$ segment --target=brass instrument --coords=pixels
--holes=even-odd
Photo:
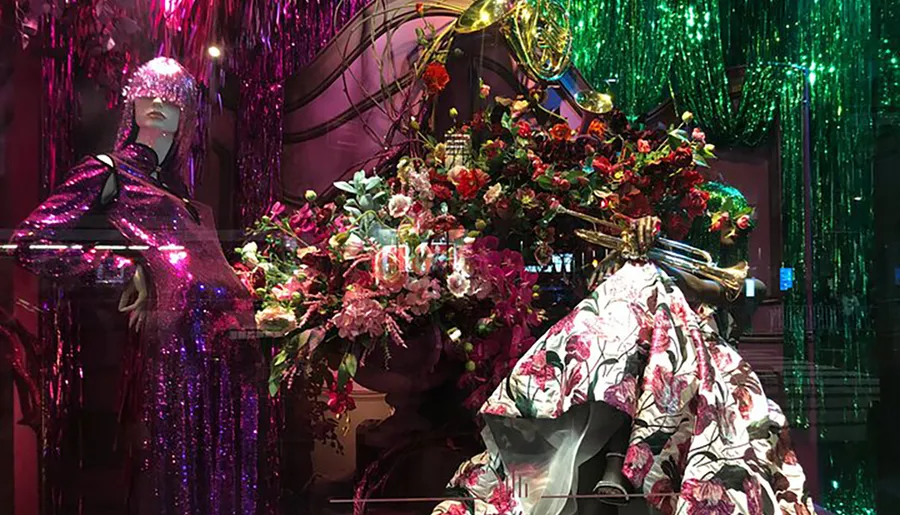
[[[725,289],[730,300],[736,298],[740,293],[748,276],[748,270],[746,262],[726,269],[717,267],[710,253],[681,242],[660,238],[654,247],[647,252],[646,258],[698,276],[715,281]],[[596,230],[575,229],[575,234],[580,238],[590,243],[617,251],[625,257],[636,256],[637,251],[629,233],[625,232],[619,237]],[[595,227],[600,226],[622,231],[617,225],[582,213],[561,207],[558,212],[570,215],[592,223]]]
[[[582,109],[591,113],[601,114],[610,111],[613,107],[610,95],[599,92],[591,88],[580,74],[570,63],[573,37],[567,8],[557,0],[477,0],[458,18],[455,32],[463,34],[478,32],[502,21],[502,30],[516,57],[528,74],[538,81],[557,82],[565,93]]]

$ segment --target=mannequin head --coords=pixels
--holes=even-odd
[[[147,62],[136,70],[124,90],[124,102],[122,119],[119,128],[117,149],[136,142],[145,144],[155,150],[161,165],[161,177],[169,186],[183,194],[191,195],[204,140],[200,113],[201,105],[198,85],[189,72],[176,61],[170,58],[159,57]]]
[[[135,118],[135,122],[140,132],[147,131],[157,132],[165,134],[172,134],[176,133],[179,127],[180,117],[180,108],[176,105],[170,102],[166,102],[159,97],[141,97],[134,100]]]

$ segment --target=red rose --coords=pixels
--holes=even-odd
[[[416,11],[420,16],[424,14],[424,4],[421,2],[415,4],[415,9]]]
[[[665,195],[667,190],[665,184],[661,181],[655,181],[650,185],[649,192],[649,197],[652,203],[656,203],[660,201]]]
[[[670,153],[661,160],[668,165],[680,168],[690,166],[693,162],[693,154],[691,148],[688,146],[682,146]]]
[[[424,82],[428,94],[433,95],[437,94],[444,90],[444,89],[449,82],[450,78],[445,66],[441,63],[431,62],[425,69],[422,75],[422,81]]]
[[[664,218],[664,223],[666,234],[671,238],[677,240],[681,240],[685,238],[690,230],[690,226],[687,219],[681,215],[673,214],[669,214]]]
[[[690,218],[693,218],[702,215],[706,209],[709,196],[708,192],[694,188],[690,190],[686,196],[682,198],[680,205],[682,208],[686,209]]]
[[[704,179],[700,172],[695,169],[688,169],[675,176],[673,180],[673,188],[678,192],[682,192],[687,191],[703,183]]]
[[[529,123],[521,119],[516,125],[518,130],[517,135],[523,138],[528,138],[531,134],[531,127]]]
[[[549,133],[553,139],[560,141],[567,141],[571,137],[572,131],[570,127],[565,123],[558,123],[550,129]]]
[[[643,153],[649,153],[651,150],[650,143],[643,139],[639,139],[637,143],[637,148],[638,152]]]
[[[736,222],[737,227],[742,230],[746,230],[750,228],[751,222],[749,215],[742,215]]]
[[[466,169],[459,173],[458,183],[455,187],[463,200],[470,200],[474,198],[479,190],[488,182],[490,176],[478,169],[474,169],[470,170]]]

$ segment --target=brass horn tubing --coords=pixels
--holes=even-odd
[[[593,217],[589,215],[568,209],[562,206],[558,208],[558,212],[572,216],[586,221],[596,226],[601,226],[616,230],[617,231],[621,231],[621,227],[611,222]]]

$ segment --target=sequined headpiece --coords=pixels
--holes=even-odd
[[[200,170],[200,159],[204,137],[202,128],[205,124],[200,123],[201,100],[198,84],[192,75],[179,63],[172,58],[158,57],[138,67],[123,90],[124,103],[122,117],[119,127],[117,141],[117,149],[134,141],[137,132],[134,110],[134,101],[138,98],[159,98],[178,107],[180,111],[179,127],[173,146],[165,160],[162,172],[164,178],[173,189],[178,189],[181,194],[192,196],[196,180]]]

